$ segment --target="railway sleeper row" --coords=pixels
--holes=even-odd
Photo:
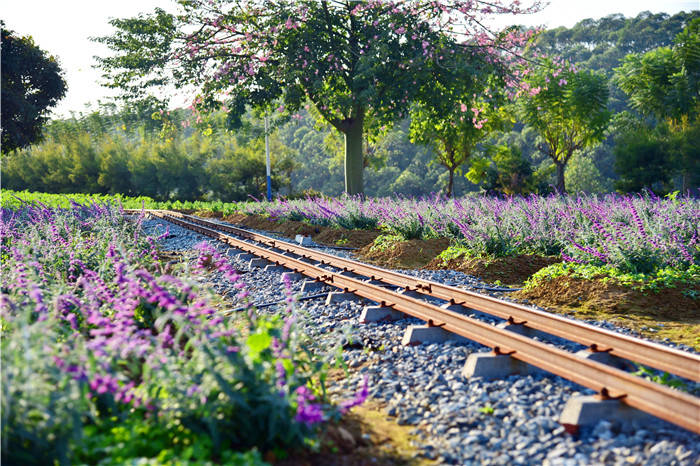
[[[327,258],[315,261],[284,249],[285,242],[268,239],[264,247],[252,243],[254,238],[238,239],[202,225],[205,221],[189,222],[184,215],[160,211],[150,211],[154,216],[224,242],[240,251],[238,259],[249,260],[252,267],[265,267],[270,271],[284,271],[290,279],[312,278],[301,288],[306,292],[328,285],[343,291],[327,294],[327,302],[342,299],[364,298],[377,304],[365,307],[359,320],[364,323],[404,318],[410,316],[423,320],[427,324],[409,327],[403,337],[403,345],[440,342],[465,338],[492,348],[492,353],[474,353],[469,356],[461,372],[464,377],[500,378],[515,374],[530,374],[536,371],[550,372],[596,391],[596,396],[578,396],[569,400],[558,421],[570,432],[575,432],[582,426],[596,423],[601,419],[642,422],[651,415],[678,425],[696,433],[700,433],[700,399],[631,374],[624,370],[626,361],[614,354],[613,348],[590,344],[588,350],[574,354],[545,344],[530,338],[537,329],[526,326],[527,322],[510,316],[502,325],[493,326],[457,312],[465,310],[464,303],[455,303],[453,299],[440,306],[423,301],[421,291],[431,292],[435,287],[430,283],[403,276],[414,281],[399,293],[386,289],[386,284],[372,275],[364,276]],[[700,364],[690,365],[690,373],[700,377]],[[476,311],[491,314],[490,309],[475,307]],[[334,267],[341,272],[325,269],[322,265]],[[206,222],[216,228],[220,226]]]
[[[474,292],[432,281],[418,280],[413,277],[360,262],[312,250],[225,224],[219,224],[195,217],[172,212],[166,214],[203,226],[222,230],[240,237],[260,243],[296,258],[304,259],[316,264],[331,264],[349,276],[361,279],[371,279],[373,284],[398,287],[410,296],[419,297],[423,295],[447,301],[459,308],[479,309],[482,314],[502,319],[511,323],[517,323],[529,332],[538,331],[587,346],[592,353],[606,352],[610,355],[629,360],[700,383],[700,359],[697,355],[607,330],[581,322]],[[258,256],[248,255],[252,259]]]

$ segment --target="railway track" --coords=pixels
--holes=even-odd
[[[428,281],[306,248],[241,229],[170,211],[147,211],[151,215],[224,242],[238,249],[305,275],[315,280],[378,303],[489,347],[497,354],[503,354],[557,375],[594,390],[603,398],[619,399],[623,403],[700,434],[700,399],[689,394],[663,386],[621,370],[545,344],[514,332],[496,327],[452,310],[456,305],[488,314],[514,323],[588,346],[593,351],[601,351],[696,381],[700,381],[700,357],[695,355],[505,301],[432,281]],[[437,298],[447,303],[442,307],[419,299],[421,295]],[[400,293],[387,289],[387,284],[415,294]],[[327,265],[341,272],[330,271]]]

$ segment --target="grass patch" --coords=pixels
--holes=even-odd
[[[436,258],[444,265],[448,265],[449,262],[456,259],[473,258],[477,258],[486,263],[491,263],[496,258],[491,255],[479,254],[471,249],[464,246],[455,244],[450,246],[439,254]]]
[[[374,241],[370,247],[369,250],[370,253],[380,253],[394,248],[396,245],[404,240],[403,236],[396,234],[380,234]]]
[[[541,284],[543,280],[551,280],[563,276],[586,280],[598,280],[603,283],[612,282],[621,286],[644,292],[649,291],[656,292],[669,288],[678,288],[689,297],[695,299],[700,298],[696,289],[700,284],[700,266],[693,264],[686,271],[668,267],[658,270],[654,273],[643,274],[639,273],[634,274],[622,272],[615,268],[607,266],[596,266],[587,264],[567,263],[557,263],[542,269],[533,275],[526,283],[526,289],[532,289]]]

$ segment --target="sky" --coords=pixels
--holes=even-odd
[[[94,56],[106,56],[109,50],[103,45],[90,41],[90,37],[110,35],[114,29],[108,24],[109,18],[123,18],[153,11],[157,7],[171,10],[174,0],[0,0],[0,19],[5,21],[6,27],[21,35],[31,35],[39,47],[58,58],[68,85],[68,93],[55,109],[52,116],[69,116],[72,112],[79,113],[94,109],[98,100],[105,100],[115,92],[100,86],[100,71],[93,69]],[[570,27],[582,19],[603,17],[615,13],[621,13],[628,17],[632,17],[643,11],[664,12],[669,14],[700,9],[700,0],[550,0],[549,5],[536,15],[509,17],[507,24],[539,25],[548,28],[563,26]]]

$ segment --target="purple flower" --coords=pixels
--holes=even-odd
[[[277,380],[276,385],[281,388],[285,386],[286,382],[286,370],[283,363],[281,361],[277,361],[275,365],[276,370]]]
[[[297,409],[295,417],[295,421],[303,423],[309,426],[323,421],[323,413],[321,405],[309,402],[315,400],[315,397],[306,386],[301,386],[296,389],[297,399]]]
[[[119,388],[119,385],[117,379],[109,375],[96,375],[89,383],[90,389],[98,394],[111,393],[116,393]]]
[[[369,393],[368,388],[368,377],[369,376],[365,375],[362,388],[352,399],[345,401],[341,403],[340,408],[341,413],[345,413],[353,407],[357,406],[365,402],[368,397]]]

